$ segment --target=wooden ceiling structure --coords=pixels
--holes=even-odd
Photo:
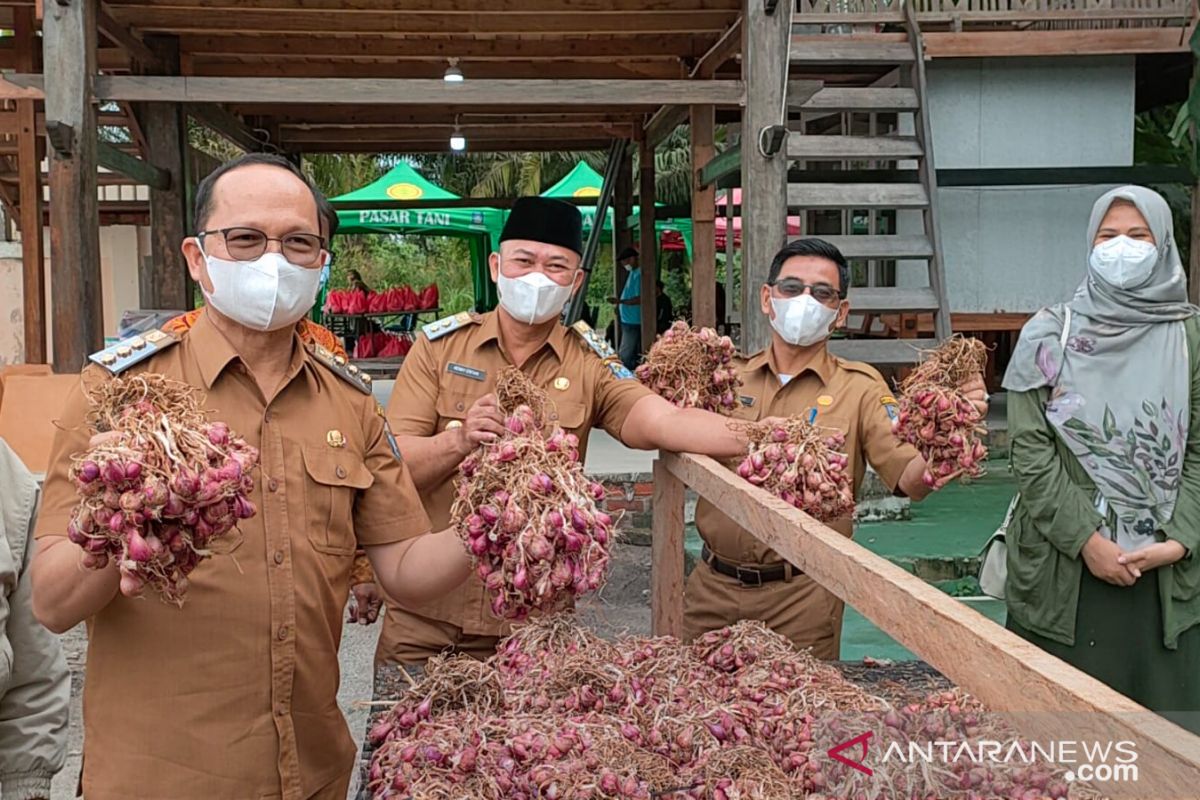
[[[49,157],[51,256],[56,296],[62,289],[64,314],[53,314],[56,368],[73,370],[101,339],[97,312],[78,313],[78,298],[97,296],[99,275],[95,228],[103,218],[95,187],[116,179],[99,165],[149,187],[154,266],[139,277],[143,306],[170,307],[189,302],[177,245],[188,227],[188,195],[196,173],[186,143],[189,116],[248,150],[277,151],[293,157],[322,152],[444,153],[456,127],[475,151],[599,150],[624,139],[641,147],[640,206],[653,207],[653,148],[681,124],[690,124],[696,177],[692,201],[697,244],[708,242],[713,186],[699,176],[714,156],[713,124],[765,120],[778,113],[786,53],[788,3],[769,0],[0,0],[0,25],[17,33],[0,39],[0,198],[21,215],[23,229],[42,218],[41,208],[26,210],[25,196],[41,201],[41,158]],[[994,0],[912,0],[927,32],[925,51],[930,58],[1125,53],[1184,57],[1196,0]],[[890,0],[795,0],[796,24],[876,40],[898,36],[899,4]],[[26,329],[29,360],[45,360],[39,240],[26,253]],[[830,87],[875,81],[871,66],[840,64],[791,76]],[[765,192],[749,192],[744,217],[764,219],[781,241],[784,215],[775,205],[757,205]],[[634,182],[627,162],[616,174],[614,204],[619,215],[632,202]],[[97,142],[98,125],[124,128],[126,143]],[[700,244],[697,281],[711,270],[711,247]],[[743,180],[757,155],[750,149],[726,157],[741,162]],[[453,65],[467,80],[449,85],[441,77]]]

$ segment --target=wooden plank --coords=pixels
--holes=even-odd
[[[189,103],[184,106],[186,114],[210,129],[218,133],[247,152],[257,152],[262,150],[265,143],[239,116],[216,104]]]
[[[919,235],[819,235],[820,238],[834,245],[849,259],[916,259],[929,258],[932,254],[932,246],[927,237]],[[795,236],[788,239],[793,240],[805,237]]]
[[[924,157],[916,163],[929,202],[922,212],[925,232],[933,246],[933,253],[928,263],[928,278],[930,287],[940,300],[940,305],[934,316],[935,332],[938,339],[943,340],[951,336],[951,329],[948,291],[942,255],[942,242],[940,232],[940,214],[938,210],[938,185],[934,152],[931,145],[933,141],[930,106],[925,69],[924,44],[912,4],[906,4],[904,8],[917,60],[911,70],[913,87],[917,93],[919,109],[914,113],[914,124],[917,137],[926,144]]]
[[[55,78],[47,87],[45,109],[48,131],[53,125],[66,126],[74,139],[69,153],[49,148],[50,244],[52,278],[51,319],[53,335],[53,364],[56,372],[68,373],[80,371],[88,355],[103,344],[102,293],[98,228],[96,107],[91,83],[96,72],[96,3],[76,2],[65,5],[56,2],[46,5],[43,26],[44,70]]]
[[[326,56],[424,60],[454,57],[466,62],[505,61],[518,57],[525,60],[566,59],[583,61],[656,56],[670,56],[676,58],[697,58],[705,53],[712,34],[672,33],[641,34],[633,32],[604,35],[565,35],[536,39],[521,38],[517,35],[500,35],[483,39],[422,36],[402,38],[363,35],[354,37],[330,36],[326,34],[238,35],[208,32],[201,34],[188,34],[181,37],[181,52],[197,55],[217,55],[321,57]]]
[[[348,14],[292,7],[285,13],[269,10],[237,10],[238,29],[245,32],[274,33],[302,32],[328,34],[331,30],[343,35],[366,34],[388,34],[408,36],[428,34],[469,34],[475,36],[495,34],[617,34],[625,32],[698,33],[723,33],[736,18],[736,10],[704,10],[681,13],[655,11],[638,14],[606,10],[581,14],[536,12],[428,14],[412,13],[402,9],[357,12]],[[167,8],[156,4],[146,8],[128,9],[117,6],[112,9],[116,18],[145,32],[186,33],[209,33],[213,32],[212,17],[189,8]]]
[[[489,141],[474,149],[468,142],[468,152],[560,152],[603,150],[611,144],[613,138],[593,139],[565,139],[560,137],[538,140],[522,139],[518,131],[513,138]],[[378,153],[383,149],[396,153],[417,154],[444,154],[447,150],[447,139],[443,138],[437,140],[396,142],[383,147],[376,143],[344,143],[332,142],[308,144],[303,146],[303,153]]]
[[[125,176],[137,184],[144,184],[154,189],[166,189],[170,187],[172,179],[169,171],[134,156],[106,141],[98,141],[96,147],[97,161],[100,166]]]
[[[643,217],[639,230],[639,249],[641,272],[640,302],[641,306],[641,352],[645,353],[653,343],[656,335],[656,323],[658,256],[658,235],[652,215]],[[644,139],[639,144],[639,205],[641,209],[654,209],[656,198],[655,148]]]
[[[1194,304],[1200,303],[1200,179],[1197,180],[1192,189],[1191,198],[1191,221],[1190,244],[1188,272],[1188,281],[1189,301]]]
[[[30,77],[31,73],[12,73],[0,77],[0,100],[17,100],[21,99],[40,100],[44,99],[45,95],[42,89],[41,76],[37,75],[36,85],[23,84],[13,82],[7,79],[13,75],[20,74]]]
[[[833,354],[851,361],[858,361],[878,365],[901,365],[914,364],[920,361],[922,351],[933,349],[937,346],[937,341],[932,339],[861,339],[857,340],[835,339],[829,341],[829,349]]]
[[[153,185],[149,196],[151,257],[138,265],[139,300],[142,308],[189,309],[192,305],[187,265],[179,245],[190,232],[188,225],[188,190],[184,157],[187,135],[187,124],[183,103],[143,103],[136,106],[135,113],[147,138],[146,158],[162,169],[168,179],[165,185]],[[151,36],[145,40],[159,61],[161,71],[176,75],[180,68],[179,42],[175,37]]]
[[[863,111],[891,112],[911,111],[917,109],[917,99],[915,91],[911,88],[871,87],[825,87],[799,106],[806,111],[846,111],[850,110]]]
[[[885,160],[921,157],[924,153],[922,147],[915,137],[905,136],[801,135],[795,134],[788,137],[787,149],[788,157],[792,159],[817,160]]]
[[[420,61],[391,61],[379,59],[346,58],[273,57],[269,60],[250,59],[240,56],[189,57],[187,73],[191,76],[240,78],[249,75],[266,78],[346,78],[427,79],[442,72],[445,66],[433,59]],[[513,60],[507,61],[459,62],[469,80],[515,80],[538,79],[551,75],[558,79],[673,79],[681,77],[681,67],[676,56],[654,59],[611,58],[607,60],[582,62],[558,60],[552,62]]]
[[[18,223],[22,234],[22,306],[24,358],[27,363],[48,363],[48,356],[45,312],[46,304],[44,244],[43,239],[43,183],[38,149],[39,135],[35,100],[17,100],[16,107],[17,164],[20,199]],[[36,36],[33,8],[24,7],[14,9],[14,31],[18,69],[32,71],[35,67],[35,51]]]
[[[953,33],[933,32],[925,34],[926,54],[929,58],[1031,57],[1048,56],[1183,53],[1189,52],[1186,37],[1181,36],[1179,27],[1133,28],[1031,31],[998,31]]]
[[[928,205],[929,199],[924,187],[919,184],[849,184],[827,183],[790,184],[787,193],[788,207],[809,209],[860,208],[922,208]]]
[[[743,352],[754,352],[766,346],[770,339],[769,321],[765,315],[747,312],[758,307],[759,288],[766,283],[771,260],[786,241],[787,160],[781,153],[771,157],[763,156],[758,146],[759,131],[780,123],[780,113],[785,101],[788,39],[790,35],[790,15],[782,13],[768,14],[762,3],[747,0],[743,10],[747,46],[743,47],[743,78],[746,84],[746,102],[743,115],[741,156],[742,214],[742,335],[740,345]]]
[[[700,186],[714,186],[726,176],[737,174],[740,170],[742,157],[740,142],[730,146],[707,161],[701,168],[698,175]]]
[[[660,459],[654,461],[653,533],[651,547],[651,633],[655,636],[671,636],[683,638],[684,549],[684,483],[671,472]]]
[[[716,272],[715,227],[715,191],[711,183],[705,183],[700,180],[700,168],[694,167],[692,171],[692,195],[691,200],[693,233],[692,270],[692,319],[695,326],[715,327],[717,318],[715,303]],[[691,147],[691,165],[703,165],[711,162],[714,152],[715,109],[710,106],[691,106],[690,121]]]
[[[445,15],[466,12],[485,14],[538,13],[572,13],[579,14],[617,11],[628,14],[659,12],[687,13],[694,11],[718,10],[735,11],[739,8],[738,0],[573,0],[568,4],[558,0],[490,0],[486,4],[475,0],[403,0],[403,13]],[[303,0],[302,4],[294,0],[110,0],[110,6],[126,8],[167,7],[218,10],[239,10],[246,9],[291,11],[301,4],[306,10],[345,11],[389,11],[400,5],[393,0]]]
[[[713,46],[703,55],[690,72],[689,77],[701,79],[708,79],[713,77],[721,66],[734,57],[741,51],[743,32],[743,20],[741,16],[727,29]]]
[[[646,123],[643,129],[643,136],[651,146],[655,147],[662,142],[689,119],[689,107],[685,105],[664,105],[656,111]]]
[[[119,45],[150,72],[159,72],[164,70],[164,64],[152,50],[126,25],[113,18],[109,12],[106,3],[100,2],[95,14],[99,31],[113,42]]]
[[[981,701],[990,711],[1001,713],[1027,738],[1044,740],[1097,741],[1133,741],[1137,751],[1138,781],[1104,783],[1104,793],[1114,798],[1178,798],[1195,796],[1195,776],[1200,773],[1200,739],[1005,629],[960,602],[757,487],[752,486],[707,457],[663,453],[659,460],[666,468],[791,563]]]
[[[887,63],[896,64],[912,62],[914,57],[911,46],[904,42],[881,41],[873,39],[855,39],[839,36],[816,37],[810,36],[793,36],[790,59],[792,64],[866,64]]]
[[[938,308],[937,298],[930,288],[881,287],[869,288],[850,288],[849,301],[853,313],[871,313],[932,312]]]
[[[525,104],[534,103],[551,106],[702,104],[737,107],[743,100],[742,82],[733,80],[710,81],[609,79],[587,80],[475,80],[451,85],[439,79],[390,79],[281,78],[266,82],[253,78],[218,78],[163,76],[100,76],[94,78],[97,97],[110,100],[216,103],[246,102],[292,104],[298,97],[309,103],[366,105],[417,106],[459,103],[464,105]],[[9,74],[9,83],[42,89],[42,75]]]

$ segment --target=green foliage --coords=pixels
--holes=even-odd
[[[337,237],[335,243],[336,261],[331,271],[330,284],[331,288],[346,288],[349,284],[347,275],[350,270],[358,271],[367,285],[374,290],[407,284],[419,290],[432,283],[439,285],[439,301],[446,314],[471,309],[474,303],[470,256],[466,241],[457,238],[439,237],[373,235],[369,236]]]
[[[1136,164],[1178,165],[1194,170],[1193,164],[1195,148],[1192,131],[1193,121],[1189,118],[1189,104],[1175,104],[1140,112],[1135,118],[1134,159]],[[1180,184],[1165,184],[1151,187],[1163,195],[1171,207],[1176,241],[1184,264],[1188,263],[1190,255],[1192,186]]]

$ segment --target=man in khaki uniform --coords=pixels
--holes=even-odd
[[[479,443],[491,440],[504,429],[493,392],[498,371],[514,364],[547,392],[554,405],[553,420],[580,439],[582,458],[590,429],[598,425],[632,448],[699,452],[726,458],[746,451],[745,439],[730,429],[727,418],[696,409],[679,409],[646,389],[624,367],[608,345],[583,323],[565,329],[557,320],[565,303],[581,285],[581,217],[575,206],[542,198],[524,198],[516,204],[502,234],[500,252],[491,256],[491,273],[498,285],[501,308],[483,315],[461,315],[427,325],[399,372],[387,414],[436,528],[448,525],[457,466]],[[447,648],[486,658],[509,627],[491,614],[489,597],[481,581],[473,574],[464,587],[431,604],[389,603],[376,660],[417,664]]]
[[[80,568],[81,550],[64,536],[78,498],[68,475],[71,455],[88,449],[87,401],[78,388],[67,399],[51,455],[33,562],[34,610],[40,622],[59,633],[86,619],[89,637],[84,698],[84,790],[88,800],[345,799],[356,750],[336,701],[339,679],[337,654],[355,547],[364,546],[383,587],[415,603],[457,586],[471,569],[462,547],[450,531],[433,535],[409,475],[366,379],[321,347],[303,343],[295,323],[312,305],[326,244],[317,233],[317,193],[294,167],[279,157],[254,155],[228,163],[206,178],[197,191],[197,234],[182,245],[192,274],[209,301],[191,328],[178,338],[157,330],[97,353],[82,377],[90,385],[119,374],[159,373],[202,390],[207,408],[261,452],[252,499],[258,514],[239,523],[241,541],[231,555],[215,555],[192,572],[185,605],[178,609],[153,595],[135,599],[119,594],[116,559],[100,571]]]
[[[772,320],[772,342],[766,349],[740,361],[741,401],[734,416],[748,421],[816,413],[815,424],[843,431],[855,493],[861,485],[868,462],[888,487],[917,501],[930,492],[921,479],[926,463],[915,448],[899,441],[891,431],[897,405],[881,375],[871,366],[834,357],[826,349],[829,333],[844,324],[850,305],[845,299],[849,278],[848,263],[835,246],[818,239],[806,239],[788,244],[774,257],[767,284],[761,288],[761,310]],[[811,647],[818,658],[835,659],[839,656],[843,602],[790,564],[702,498],[696,509],[696,525],[704,541],[701,559],[685,586],[684,627],[688,639],[743,619],[759,619],[801,648]],[[981,375],[961,387],[984,415],[988,406]],[[852,536],[852,517],[831,522],[829,526],[848,537]]]

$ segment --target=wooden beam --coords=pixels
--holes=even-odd
[[[43,189],[40,159],[38,155],[39,132],[37,123],[36,100],[17,100],[16,107],[17,164],[20,202],[18,223],[21,231],[22,255],[23,324],[24,358],[26,363],[48,363],[46,322],[45,265],[43,235]],[[36,40],[33,9],[28,7],[14,8],[17,69],[34,70],[34,47]]]
[[[151,259],[140,262],[138,271],[139,299],[142,308],[187,310],[192,307],[187,265],[179,245],[190,232],[188,224],[188,190],[184,155],[187,144],[187,120],[182,103],[142,103],[135,106],[136,116],[145,132],[147,143],[146,157],[166,174],[165,185],[153,185],[150,195],[150,227]],[[149,36],[145,42],[159,60],[161,72],[177,74],[180,68],[179,39],[168,36]]]
[[[96,73],[96,4],[91,2],[47,3],[43,25],[44,70],[55,78],[47,87],[45,106],[47,130],[67,131],[70,149],[49,148],[50,236],[52,280],[51,320],[53,332],[53,363],[56,373],[79,372],[89,355],[103,344],[102,291],[98,228],[96,106],[91,84]]]
[[[715,186],[726,176],[739,174],[742,160],[741,147],[740,142],[729,147],[707,160],[701,167],[698,174],[698,180],[701,186]]]
[[[1188,285],[1189,301],[1193,304],[1200,303],[1200,178],[1197,179],[1192,188],[1191,199],[1191,225],[1188,276]]]
[[[113,18],[110,14],[106,3],[100,2],[95,12],[97,24],[101,33],[113,42],[119,45],[150,72],[162,72],[164,67],[163,63],[153,51],[126,25]]]
[[[286,106],[275,104],[241,103],[228,106],[227,110],[249,121],[255,118],[268,117],[274,122],[285,127],[330,124],[350,126],[393,126],[458,120],[463,123],[514,120],[519,124],[531,124],[549,119],[569,122],[590,119],[599,122],[626,122],[643,120],[644,109],[632,109],[625,105],[602,105],[565,109],[525,104],[490,105],[438,104],[430,106],[398,107],[371,105],[350,107],[296,103]],[[212,107],[197,104],[196,109]]]
[[[739,53],[742,47],[743,29],[743,19],[740,15],[736,20],[722,35],[717,41],[699,60],[690,73],[689,77],[696,79],[708,79],[713,77],[721,66]]]
[[[754,44],[743,48],[742,69],[747,91],[743,117],[741,154],[742,196],[742,310],[756,309],[759,289],[766,282],[770,261],[786,239],[787,160],[780,154],[770,157],[763,156],[758,146],[759,132],[769,126],[780,124],[780,112],[784,100],[790,15],[781,13],[768,14],[757,0],[745,0],[744,11],[746,41]],[[765,316],[757,313],[743,313],[741,351],[749,353],[763,348],[770,340],[769,322]]]
[[[267,143],[261,134],[256,133],[236,114],[217,104],[190,103],[185,105],[186,114],[210,129],[216,132],[247,152],[258,152],[263,150]]]
[[[189,58],[188,76],[242,78],[250,74],[264,78],[326,78],[439,79],[446,67],[445,60],[405,61],[391,61],[376,59],[360,59],[292,57],[248,60],[241,56],[206,56]],[[673,79],[682,77],[682,68],[677,58],[655,60],[615,58],[599,61],[550,60],[532,61],[520,60],[515,58],[509,61],[465,62],[460,60],[459,65],[470,80],[516,80],[539,79],[551,74],[557,79]]]
[[[643,216],[639,234],[639,251],[641,271],[640,303],[641,307],[641,352],[645,353],[653,343],[656,335],[657,276],[658,270],[658,235],[652,214]],[[641,209],[654,209],[656,194],[655,148],[644,139],[639,144],[639,205]]]
[[[397,35],[407,37],[430,34],[468,34],[474,36],[497,34],[555,34],[688,33],[723,33],[736,17],[736,10],[671,12],[653,11],[641,14],[607,10],[587,13],[515,12],[500,14],[475,12],[422,14],[400,9],[356,12],[349,14],[293,7],[284,13],[274,10],[237,9],[237,29],[249,33],[316,33],[326,35],[332,30],[341,35]],[[145,32],[212,34],[213,18],[192,8],[167,8],[156,4],[145,8],[129,9],[113,8],[116,18]]]
[[[1136,743],[1139,779],[1135,782],[1105,784],[1105,793],[1112,798],[1195,797],[1195,776],[1200,773],[1200,738],[1142,707],[1112,689],[994,623],[981,614],[743,479],[706,457],[662,453],[658,462],[790,563],[864,615],[884,631],[982,702],[992,712],[1002,713],[1023,736],[1045,740],[1106,741],[1128,740]],[[674,569],[656,560],[654,569]]]
[[[644,126],[643,136],[652,148],[661,143],[679,127],[688,120],[689,110],[688,105],[664,105],[655,112]]]
[[[651,542],[651,622],[653,635],[683,638],[684,548],[684,512],[685,484],[667,468],[663,461],[656,459],[653,464],[654,492],[652,512],[653,518],[653,534]]]
[[[924,32],[926,56],[932,58],[1023,57],[1168,53],[1189,51],[1186,38],[1181,37],[1179,28],[1171,27],[1019,31]],[[1117,12],[1124,16],[1133,9],[1122,9]]]
[[[568,11],[572,13],[618,12],[632,15],[663,12],[684,13],[719,10],[737,11],[738,0],[572,0],[568,5],[559,0],[492,0],[485,4],[472,0],[404,0],[403,13],[442,15],[466,12],[495,15],[517,13],[550,13]],[[111,5],[126,8],[181,8],[215,10],[240,10],[245,9],[291,11],[297,7],[297,0],[110,0]],[[302,4],[306,10],[353,12],[394,10],[398,4],[393,0],[304,0]]]
[[[136,157],[116,147],[109,142],[99,141],[96,146],[96,155],[98,165],[129,178],[136,184],[143,184],[155,189],[168,189],[171,184],[171,173],[154,164]]]
[[[536,140],[521,137],[517,132],[515,138],[492,140],[473,146],[468,142],[468,152],[570,152],[603,150],[611,145],[612,139],[607,137],[602,139],[565,139],[559,138]],[[392,153],[423,154],[445,153],[449,150],[447,139],[442,138],[434,140],[412,140],[392,143],[385,146],[375,143],[348,143],[328,142],[303,145],[302,153],[379,153],[383,151]]]
[[[362,36],[346,37],[324,34],[296,34],[276,36],[253,36],[209,33],[197,35],[186,35],[181,38],[181,50],[194,55],[219,55],[365,58],[430,61],[456,58],[463,62],[558,59],[589,61],[645,57],[694,58],[703,54],[711,35],[662,33],[565,36],[536,39],[507,35],[478,39],[439,37],[387,38]]]
[[[25,73],[20,73],[27,78],[36,77],[35,85],[25,85],[9,81],[8,77],[19,73],[11,73],[0,77],[0,100],[18,100],[22,99],[39,100],[44,99],[45,95],[42,89],[41,74]]]
[[[491,139],[511,139],[514,135],[513,126],[505,124],[479,125],[445,123],[388,127],[294,127],[281,129],[282,145],[301,149],[309,143],[336,142],[373,142],[383,144],[408,140],[448,139],[457,126],[469,142],[485,142]],[[522,126],[518,134],[531,140],[550,138],[568,139],[573,138],[593,139],[606,137],[615,138],[632,138],[633,126],[628,124],[591,124],[576,122],[566,127],[559,125],[543,126],[527,124]]]
[[[717,317],[715,302],[716,273],[715,268],[715,191],[710,183],[706,184],[700,181],[700,166],[711,162],[714,152],[715,109],[711,106],[691,106],[690,119],[692,179],[691,213],[693,230],[692,255],[692,316],[694,325],[715,328]]]

